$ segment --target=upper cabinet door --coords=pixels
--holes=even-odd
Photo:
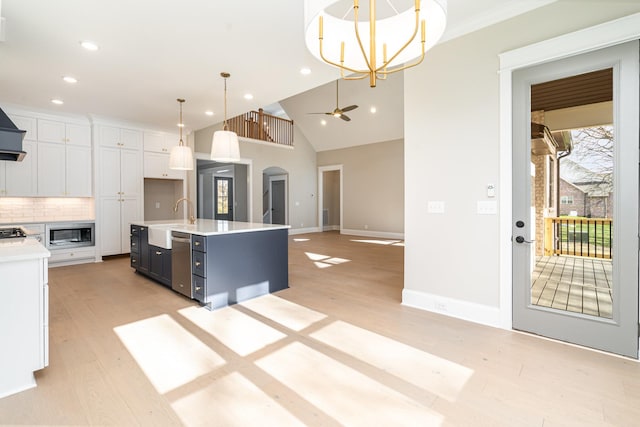
[[[67,144],[82,146],[91,147],[91,130],[90,126],[86,125],[70,124],[66,124],[66,140]]]
[[[6,192],[2,195],[15,197],[37,196],[37,160],[38,158],[37,145],[36,141],[26,140],[23,143],[23,150],[28,152],[23,161],[19,162],[4,162],[6,165],[6,182],[3,186],[0,179],[0,190],[6,188]],[[0,178],[5,176],[3,173]]]
[[[121,147],[123,148],[141,150],[143,146],[143,132],[139,131],[127,129],[121,129]]]
[[[17,128],[21,130],[25,130],[26,132],[24,139],[33,141],[37,140],[37,128],[36,119],[32,117],[19,116],[15,115],[8,115]]]
[[[66,195],[65,170],[66,165],[65,158],[65,146],[61,144],[57,144],[45,142],[38,142],[38,186],[38,195],[43,196],[47,196],[58,197]]]
[[[163,133],[155,132],[144,132],[144,151],[148,151],[162,153],[169,153],[168,148],[165,143],[165,137]]]
[[[99,132],[100,138],[98,143],[102,146],[107,146],[120,147],[120,129],[115,127],[105,126],[101,126]]]
[[[80,197],[90,197],[92,194],[92,178],[91,155],[91,147],[68,145],[66,147],[66,192],[67,196]]]
[[[66,143],[66,136],[65,123],[61,122],[41,119],[38,119],[37,122],[38,136],[38,140],[43,142],[62,143]]]

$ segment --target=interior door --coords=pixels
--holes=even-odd
[[[219,220],[226,220],[233,221],[233,179],[228,177],[215,177],[214,180],[215,215],[214,219]]]
[[[286,214],[286,180],[271,180],[271,224],[281,224],[283,225],[287,223]]]
[[[513,267],[513,328],[560,340],[637,358],[638,354],[638,155],[639,89],[638,42],[634,41],[605,49],[516,71],[513,75],[513,197],[512,251]],[[543,166],[532,167],[532,119],[531,90],[535,85],[608,69],[612,70],[612,124],[614,145],[612,149],[613,211],[611,218],[611,251],[610,306],[607,316],[600,316],[555,305],[542,305],[535,294],[534,281],[538,264],[542,258],[540,235],[546,234],[545,240],[557,243],[572,233],[575,247],[576,236],[589,228],[578,228],[576,224],[589,219],[573,219],[572,228],[564,231],[560,228],[540,230],[544,213],[536,209],[537,176],[547,172]],[[593,265],[593,258],[574,251],[566,259],[573,262],[586,260]],[[574,284],[575,288],[584,290],[589,287],[587,273],[581,283]],[[561,278],[554,294],[562,293],[566,278]],[[555,262],[564,255],[553,254],[546,259]],[[545,279],[555,274],[550,270]],[[568,288],[567,297],[572,294]]]

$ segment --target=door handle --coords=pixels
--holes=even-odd
[[[516,236],[515,239],[516,242],[521,244],[522,243],[532,243],[536,241],[534,240],[527,240],[522,236]]]

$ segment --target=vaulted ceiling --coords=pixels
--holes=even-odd
[[[178,116],[177,98],[185,98],[184,119],[186,126],[193,130],[221,122],[223,114],[223,80],[218,74],[224,70],[232,74],[228,82],[229,117],[281,101],[317,150],[362,143],[357,137],[339,138],[322,134],[329,128],[337,135],[361,134],[365,128],[384,140],[402,136],[402,120],[394,116],[402,110],[402,77],[390,80],[371,90],[365,81],[347,82],[341,87],[341,105],[358,104],[360,108],[351,112],[352,122],[338,124],[353,125],[342,129],[327,126],[318,133],[314,130],[318,123],[305,113],[335,108],[335,85],[322,86],[338,78],[337,71],[313,58],[305,48],[303,34],[303,0],[261,0],[227,1],[197,0],[3,0],[0,4],[0,15],[3,19],[0,34],[0,83],[0,106],[19,105],[63,113],[88,114],[126,120],[174,130]],[[448,26],[443,40],[450,39],[550,3],[555,0],[448,0]],[[91,52],[82,49],[78,43],[83,40],[92,40],[100,46],[99,51]],[[61,79],[68,75],[78,78],[78,83],[71,85]],[[389,128],[386,134],[371,128],[374,124]],[[54,98],[64,99],[64,105],[56,106],[49,101]],[[301,67],[311,68],[311,75],[301,75]],[[374,117],[369,111],[371,104],[379,109]],[[250,101],[243,98],[248,92],[254,96]],[[205,110],[213,111],[215,116],[205,116]]]

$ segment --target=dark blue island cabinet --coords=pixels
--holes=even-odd
[[[223,233],[206,235],[192,234],[191,241],[192,256],[191,263],[193,297],[209,309],[215,309],[247,300],[262,295],[279,291],[288,288],[288,229],[263,229],[254,231]]]

